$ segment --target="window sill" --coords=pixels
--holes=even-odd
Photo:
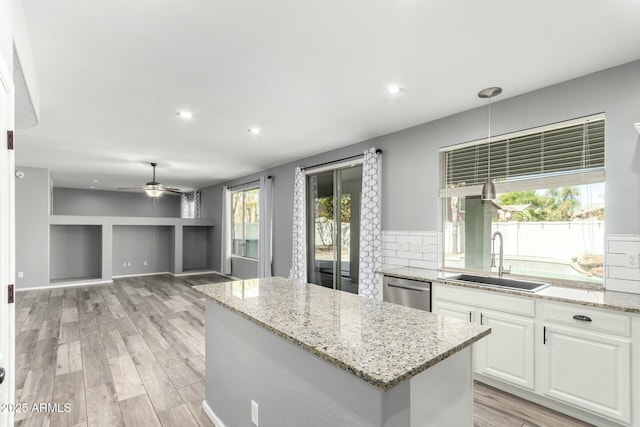
[[[235,255],[231,255],[231,258],[234,259],[238,259],[252,261],[258,262],[258,258],[254,258],[250,257]]]

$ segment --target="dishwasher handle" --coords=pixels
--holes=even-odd
[[[429,291],[429,289],[424,287],[413,286],[407,285],[401,285],[390,283],[386,283],[387,286],[397,288],[409,290],[418,291],[418,292]]]

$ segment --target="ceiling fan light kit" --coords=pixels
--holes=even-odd
[[[140,186],[128,188],[119,188],[119,190],[144,190],[147,195],[152,198],[158,198],[165,192],[173,193],[182,195],[184,192],[176,188],[165,187],[164,185],[156,181],[156,171],[157,163],[153,162],[149,164],[152,166],[153,170],[152,180],[146,183],[144,186]]]
[[[162,194],[162,190],[157,188],[145,188],[145,191],[148,196],[154,198],[160,197]]]

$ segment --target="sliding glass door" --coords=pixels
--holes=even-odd
[[[362,165],[322,172],[307,175],[307,201],[308,223],[307,229],[308,255],[308,281],[322,286],[354,293],[358,293],[360,206],[362,182]]]

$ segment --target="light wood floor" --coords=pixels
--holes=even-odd
[[[22,403],[59,403],[61,412],[29,412],[15,414],[17,426],[168,426],[213,426],[201,408],[204,397],[204,300],[191,290],[191,285],[227,280],[217,275],[190,276],[182,278],[160,275],[115,280],[113,284],[22,292],[16,294],[16,401]],[[475,391],[475,426],[581,426],[588,425],[558,413],[477,383]],[[65,402],[71,404],[70,412],[61,411]]]

